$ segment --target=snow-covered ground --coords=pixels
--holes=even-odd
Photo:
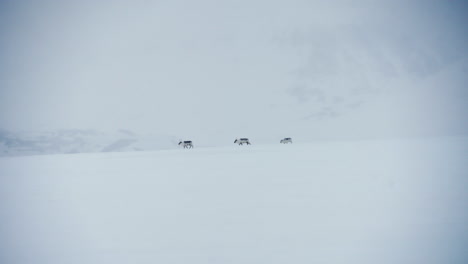
[[[150,152],[76,154],[0,158],[0,262],[9,264],[120,263],[217,263],[308,263],[468,263],[468,142],[466,138],[454,138],[359,141],[331,141],[325,142],[221,147],[165,150]]]

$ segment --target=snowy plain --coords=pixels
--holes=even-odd
[[[191,150],[178,149],[144,152],[50,155],[0,158],[0,262],[9,264],[44,263],[184,263],[415,263],[468,263],[468,137],[446,138],[312,142],[305,143],[195,148]]]

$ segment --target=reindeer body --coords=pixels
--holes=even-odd
[[[181,141],[177,144],[180,146],[182,145],[184,149],[187,148],[191,148],[189,149],[193,148],[193,144],[192,141]]]
[[[251,143],[250,143],[248,138],[239,138],[241,139],[237,139],[233,142],[236,143],[239,145],[248,144],[246,145],[251,145]]]

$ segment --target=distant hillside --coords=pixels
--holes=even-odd
[[[111,133],[107,133],[91,130],[71,129],[73,130],[64,130],[33,132],[13,132],[4,130],[0,130],[0,156],[11,156],[30,155],[53,154],[78,153],[95,152],[111,152],[130,151],[149,150],[169,148],[175,146],[178,140],[174,137],[163,135],[140,135],[128,130],[119,130]]]

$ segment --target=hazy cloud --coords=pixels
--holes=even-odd
[[[281,129],[310,136],[321,124],[305,121],[300,118],[309,114],[332,118],[343,128],[350,126],[348,118],[359,115],[363,132],[388,113],[369,115],[365,113],[378,111],[373,102],[395,100],[384,110],[416,125],[424,114],[406,115],[397,103],[406,97],[417,98],[413,102],[423,106],[410,111],[429,112],[433,97],[444,101],[439,104],[451,106],[442,110],[448,115],[466,117],[466,100],[454,94],[465,94],[467,77],[467,57],[466,1],[301,1],[260,1],[249,1],[84,1],[74,2],[52,1],[2,1],[0,9],[0,127],[15,130],[30,130],[70,128],[109,130],[126,129],[139,132],[155,132],[179,136],[224,139],[238,135],[275,133],[282,134]],[[443,120],[434,120],[446,128],[448,135],[452,130]],[[363,101],[360,107],[345,107]],[[451,92],[439,97],[448,86]],[[286,120],[287,125],[277,120]]]

